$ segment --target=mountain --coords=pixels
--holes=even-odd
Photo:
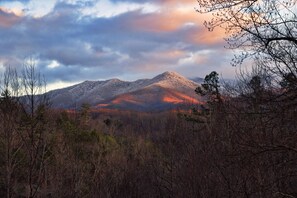
[[[149,111],[159,111],[171,109],[191,104],[197,104],[201,102],[201,98],[196,95],[194,91],[199,84],[186,78],[175,72],[165,72],[151,79],[142,79],[131,82],[117,79],[112,79],[104,81],[87,81],[65,88],[51,91],[47,94],[52,102],[52,106],[55,108],[71,109],[79,107],[84,103],[88,103],[95,109],[119,109],[126,110]]]
[[[199,84],[202,84],[204,82],[204,78],[198,77],[194,78],[189,79]]]

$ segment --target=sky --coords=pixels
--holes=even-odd
[[[49,89],[54,89],[88,80],[101,80],[115,78],[132,81],[141,78],[149,78],[166,71],[175,71],[187,77],[202,77],[214,70],[226,78],[233,78],[235,69],[229,64],[233,56],[231,51],[225,48],[224,30],[218,29],[210,33],[202,24],[210,15],[200,15],[194,10],[197,5],[196,0],[57,0],[0,0],[0,72],[4,71],[7,66],[21,68],[28,60],[33,61],[40,72],[45,76]]]

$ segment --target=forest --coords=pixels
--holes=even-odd
[[[6,71],[3,82],[4,90],[1,95],[0,106],[1,125],[0,138],[1,175],[0,190],[1,197],[292,197],[296,196],[297,174],[296,121],[297,117],[295,92],[295,85],[291,78],[283,79],[278,90],[273,89],[261,73],[250,76],[245,76],[244,81],[224,85],[224,89],[220,88],[218,74],[213,72],[206,76],[203,85],[196,89],[196,93],[208,98],[208,102],[203,105],[193,107],[191,111],[176,111],[156,113],[122,112],[101,113],[92,111],[88,105],[83,105],[75,111],[58,110],[50,108],[50,99],[36,94],[43,90],[44,83],[32,65],[28,65],[20,77],[12,68]],[[16,97],[22,91],[27,94]]]
[[[6,69],[1,82],[0,112],[0,197],[8,197],[174,197],[297,197],[297,82],[297,52],[296,15],[294,11],[297,1],[248,1],[210,1],[198,0],[198,13],[215,13],[211,21],[204,23],[211,30],[218,27],[225,28],[230,36],[227,40],[230,48],[241,49],[232,63],[237,66],[247,59],[253,60],[250,66],[251,70],[239,70],[237,80],[227,83],[221,82],[215,70],[206,76],[202,85],[195,90],[198,95],[205,97],[208,101],[201,105],[194,106],[188,111],[180,110],[156,113],[126,112],[101,113],[95,112],[86,104],[74,111],[51,109],[50,98],[45,97],[45,82],[32,63],[25,66],[21,74],[13,69]]]

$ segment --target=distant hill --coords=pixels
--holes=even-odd
[[[204,78],[198,77],[194,78],[189,79],[199,84],[203,83],[204,82]]]
[[[202,99],[197,96],[194,91],[199,84],[182,76],[175,72],[165,72],[151,79],[141,79],[133,82],[118,80],[120,79],[112,79],[104,81],[86,81],[66,88],[50,91],[48,94],[52,103],[53,108],[72,109],[80,107],[84,103],[88,103],[95,109],[116,109],[125,110],[148,111],[160,111],[173,109],[178,107],[182,108],[188,105],[201,103]]]

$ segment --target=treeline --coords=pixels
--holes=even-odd
[[[40,90],[43,84],[33,67],[28,67],[22,75],[18,77],[16,72],[9,70],[4,77],[0,102],[0,197],[7,197],[297,197],[297,144],[296,121],[297,117],[295,84],[286,78],[279,89],[273,89],[262,75],[254,75],[235,85],[225,87],[223,93],[218,81],[218,75],[214,72],[207,76],[204,83],[196,92],[209,99],[204,105],[193,108],[191,113],[175,113],[171,112],[156,114],[130,112],[113,116],[93,113],[88,105],[84,105],[76,112],[52,110],[46,97],[34,97]],[[18,97],[18,92],[26,90],[27,96]]]

